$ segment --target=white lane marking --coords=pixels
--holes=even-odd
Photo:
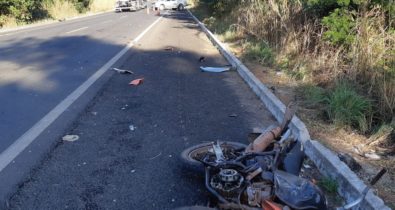
[[[0,34],[0,37],[4,36],[8,36],[14,34],[12,33],[7,33],[5,34]]]
[[[49,126],[66,110],[97,80],[112,66],[131,48],[156,24],[163,18],[160,17],[148,27],[137,37],[103,66],[99,69],[81,85],[69,95],[54,108],[32,127],[21,136],[11,145],[4,151],[0,155],[0,172],[9,164],[27,147]]]
[[[126,18],[128,16],[121,16],[120,19]]]
[[[88,28],[90,27],[83,27],[81,28],[70,31],[66,32],[66,34],[68,34],[76,32],[87,29]]]
[[[101,22],[104,24],[108,23],[113,22],[112,20],[108,20],[108,21]]]

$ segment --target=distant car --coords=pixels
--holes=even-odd
[[[169,9],[173,9],[184,10],[185,6],[187,5],[186,0],[158,0],[155,4],[155,8],[162,10]]]
[[[117,0],[115,6],[115,12],[131,11],[135,11],[144,8],[146,5],[146,1],[140,0]]]

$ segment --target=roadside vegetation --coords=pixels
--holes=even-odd
[[[114,0],[0,0],[0,28],[13,27],[37,22],[47,20],[62,20],[66,18],[75,16],[91,12],[99,12],[111,9],[114,5]]]
[[[265,66],[269,66],[288,75],[298,81],[307,100],[312,100],[312,105],[320,106],[328,120],[338,125],[345,126],[356,129],[363,134],[371,134],[378,130],[380,126],[387,125],[394,126],[395,102],[395,2],[388,0],[299,0],[292,1],[282,0],[247,0],[243,1],[233,0],[194,0],[194,12],[214,32],[221,35],[224,41],[235,42],[242,47],[242,56],[247,59],[254,60]]]
[[[279,94],[292,88],[292,100],[296,99],[300,105],[299,115],[305,122],[311,132],[312,137],[322,140],[322,143],[339,152],[353,152],[351,148],[358,148],[359,154],[355,156],[361,158],[368,164],[388,168],[391,179],[395,177],[394,163],[395,147],[395,0],[225,0],[192,0],[194,6],[192,12],[212,31],[228,44],[235,54],[242,59],[258,78],[265,82],[279,98]],[[395,205],[394,187],[393,182],[388,181],[379,194],[391,205]],[[363,156],[365,152],[373,152],[383,158],[373,161]],[[366,181],[368,176],[359,176]],[[323,183],[333,189],[332,184]],[[285,77],[284,82],[279,82]]]

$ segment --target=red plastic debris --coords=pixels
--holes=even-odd
[[[128,84],[131,85],[137,86],[143,83],[144,79],[145,78],[140,78],[138,79],[133,80]]]
[[[283,209],[281,205],[278,204],[273,202],[273,201],[264,200],[262,203],[262,209],[265,210],[281,210]]]

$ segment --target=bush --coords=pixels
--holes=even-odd
[[[0,16],[2,16],[3,21],[0,22],[0,27],[4,26],[2,25],[7,25],[7,22],[3,22],[6,16],[8,20],[15,19],[17,23],[21,23],[26,22],[28,23],[39,19],[47,17],[48,14],[43,7],[42,1],[34,0],[0,0]]]
[[[359,129],[360,131],[365,132],[369,129],[371,124],[372,108],[371,102],[365,98],[356,93],[349,85],[344,82],[340,82],[336,87],[329,95],[328,102],[328,107],[327,111],[329,118],[335,122],[335,124],[342,126],[347,125],[355,127]]]
[[[247,58],[256,60],[260,63],[263,64],[272,65],[274,61],[274,54],[272,50],[268,45],[266,42],[262,41],[261,42],[255,43],[251,43],[247,44],[246,49],[246,53],[245,55]]]
[[[45,6],[45,7],[52,18],[60,20],[70,17],[78,15],[78,12],[74,5],[70,2],[68,1],[58,0],[54,0],[46,5]]]
[[[83,13],[87,11],[88,10],[90,5],[92,2],[92,0],[72,0],[73,5],[74,3],[75,8],[79,13]]]
[[[333,44],[338,45],[350,46],[352,44],[355,37],[355,32],[351,31],[355,28],[355,21],[351,12],[345,9],[337,9],[328,16],[323,18],[322,23],[327,27],[327,31],[324,34],[324,39],[329,41]]]
[[[207,4],[214,15],[220,17],[225,15],[225,16],[232,12],[232,10],[236,7],[241,3],[240,0],[208,0],[210,1],[205,0],[204,2],[207,2]]]
[[[94,12],[103,11],[107,10],[112,8],[114,4],[114,0],[0,0],[0,28],[6,26],[14,26],[20,24],[32,23],[32,22],[48,18],[61,19],[78,15],[80,13],[84,13],[90,11]]]
[[[232,29],[228,29],[230,30],[225,31],[222,35],[224,41],[227,42],[232,42],[237,40],[241,38],[240,37],[237,31]]]
[[[328,96],[327,92],[323,88],[313,85],[306,85],[301,88],[302,95],[303,94],[306,105],[314,107],[324,104],[327,104],[328,100]]]

